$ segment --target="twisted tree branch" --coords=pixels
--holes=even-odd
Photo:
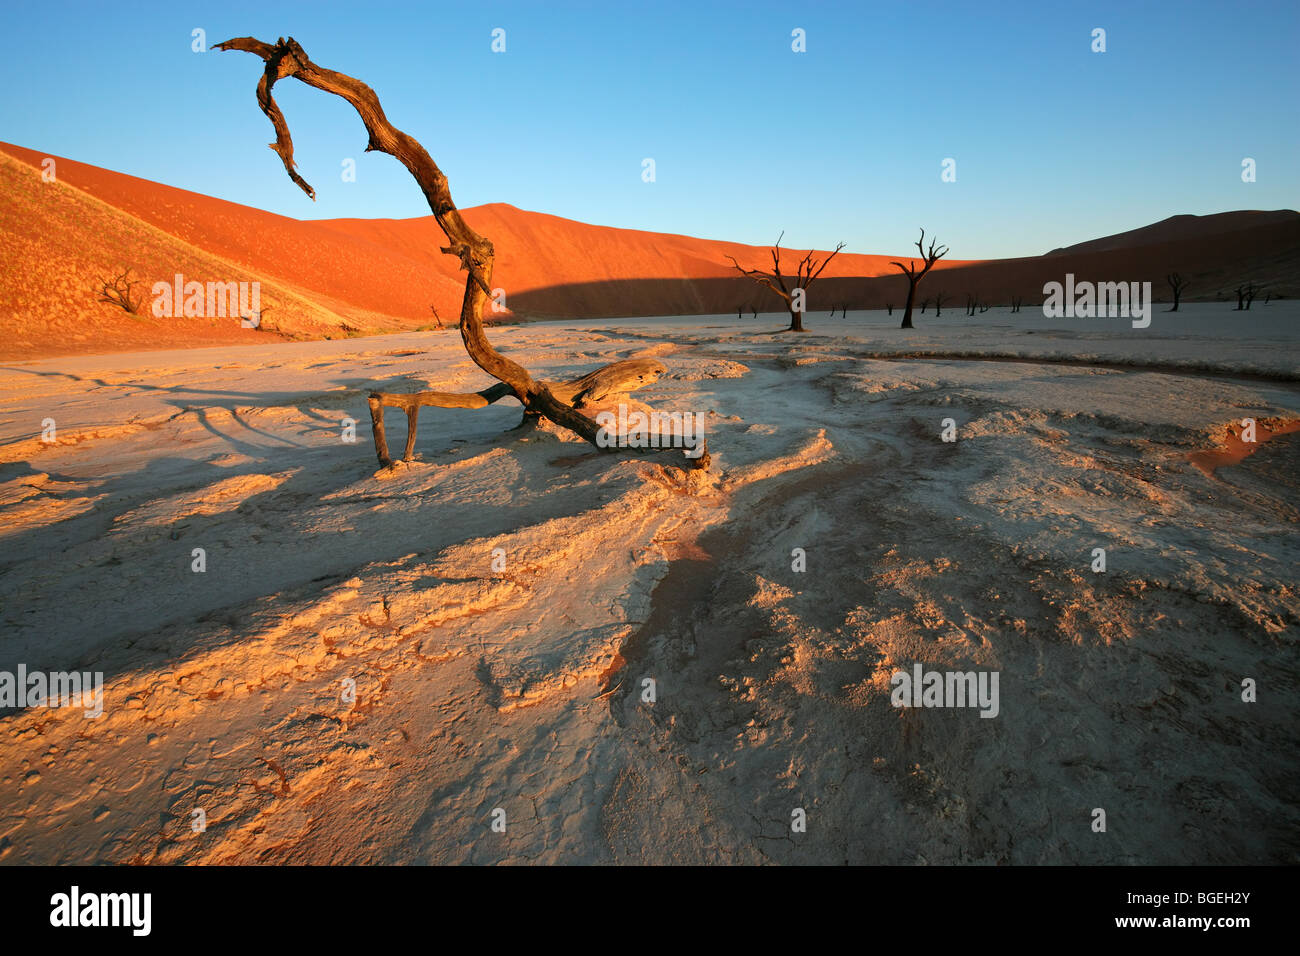
[[[339,96],[354,106],[368,133],[367,150],[390,154],[405,166],[420,187],[433,214],[449,243],[441,251],[458,257],[467,276],[459,326],[467,353],[478,366],[503,384],[475,393],[484,405],[510,393],[524,405],[526,413],[543,416],[597,446],[598,425],[555,394],[547,383],[535,380],[526,369],[496,351],[486,337],[482,322],[482,308],[491,291],[494,250],[492,243],[469,227],[452,201],[447,178],[418,141],[390,124],[374,91],[358,79],[314,64],[294,38],[281,38],[273,45],[248,36],[217,43],[213,49],[249,52],[263,59],[265,67],[257,86],[257,102],[275,129],[276,141],[270,146],[280,157],[289,177],[314,201],[315,190],[296,172],[293,146],[287,122],[271,94],[275,82],[290,76],[309,86]],[[382,423],[382,407],[404,407],[408,415],[407,460],[413,452],[416,417],[420,406],[481,407],[475,399],[433,392],[405,395],[375,392],[370,399],[377,455],[382,464],[389,464]],[[630,381],[621,373],[608,373],[607,381]],[[708,461],[705,453],[696,461]]]

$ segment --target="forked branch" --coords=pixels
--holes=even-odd
[[[409,425],[406,459],[412,455],[416,416],[421,405],[441,405],[445,407],[481,407],[473,402],[493,400],[511,394],[523,404],[527,415],[541,415],[597,446],[597,423],[554,393],[548,384],[534,379],[523,367],[497,352],[487,340],[482,323],[482,309],[491,289],[494,254],[493,244],[470,228],[454,205],[446,177],[418,140],[391,126],[373,89],[357,79],[312,63],[301,46],[292,37],[270,44],[247,36],[218,43],[214,49],[250,52],[260,57],[266,65],[257,86],[258,105],[272,123],[277,138],[270,146],[280,157],[287,174],[311,199],[316,197],[313,189],[296,171],[290,130],[271,92],[276,81],[290,76],[307,85],[343,98],[356,109],[369,135],[366,150],[387,153],[402,163],[416,180],[449,244],[440,251],[457,257],[467,274],[459,326],[467,353],[477,365],[504,385],[468,395],[479,399],[429,392],[410,395],[377,392],[370,395],[377,455],[383,464],[389,464],[382,426],[382,407],[393,406],[407,409]]]

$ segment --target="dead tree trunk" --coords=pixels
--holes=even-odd
[[[916,244],[924,265],[918,272],[915,260],[909,260],[909,264],[906,268],[899,262],[890,262],[896,265],[908,280],[909,284],[904,316],[900,328],[905,329],[913,328],[912,319],[913,305],[917,286],[923,277],[931,270],[935,263],[947,253],[948,248],[937,249],[933,238],[928,251],[924,246],[924,230],[922,229],[920,238]]]
[[[935,297],[935,317],[941,317],[941,308],[944,296],[943,293],[938,293]]]
[[[740,273],[769,288],[785,302],[791,318],[791,325],[784,331],[803,332],[802,317],[807,308],[807,296],[810,288],[830,261],[843,249],[845,243],[839,243],[834,251],[819,263],[814,257],[813,251],[809,251],[798,264],[795,277],[785,277],[780,270],[780,243],[783,231],[771,251],[773,266],[772,273],[765,273],[758,269],[745,270],[734,257],[727,256]],[[787,285],[786,278],[793,278],[797,284],[792,288]]]
[[[405,460],[412,460],[418,412],[421,406],[478,408],[512,394],[525,408],[525,420],[541,416],[572,432],[604,451],[624,447],[600,442],[602,431],[593,420],[569,404],[583,393],[569,388],[587,380],[586,392],[595,387],[606,395],[619,388],[626,390],[652,382],[664,368],[658,363],[615,363],[562,387],[534,379],[525,368],[496,351],[486,337],[482,322],[484,301],[492,294],[493,244],[470,228],[452,201],[447,178],[418,141],[390,124],[373,89],[353,77],[315,65],[293,37],[271,44],[246,36],[216,44],[215,49],[251,52],[266,63],[257,86],[258,105],[273,124],[277,141],[270,147],[280,156],[287,175],[314,201],[314,189],[296,172],[290,130],[270,91],[276,82],[288,76],[347,101],[358,113],[369,135],[366,150],[388,153],[402,163],[416,180],[449,244],[440,251],[458,258],[467,275],[459,326],[466,351],[476,364],[502,384],[474,393],[370,393],[369,399],[377,457],[383,466],[391,465],[383,428],[382,408],[397,407],[407,411],[408,426]],[[708,467],[707,450],[690,462],[696,467]]]
[[[1173,298],[1173,302],[1172,307],[1167,311],[1174,312],[1178,311],[1182,292],[1188,283],[1179,273],[1175,272],[1167,275],[1167,282],[1171,289]]]
[[[1238,286],[1235,291],[1237,296],[1237,311],[1245,310],[1249,310],[1253,301],[1261,289],[1253,281]]]

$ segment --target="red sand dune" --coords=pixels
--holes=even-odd
[[[0,295],[0,319],[7,331],[0,353],[12,357],[261,340],[274,333],[304,339],[432,327],[431,303],[445,322],[455,321],[464,285],[456,260],[438,251],[445,240],[431,216],[400,220],[297,220],[57,157],[57,184],[43,183],[39,173],[45,154],[0,142],[0,250],[8,263]],[[673,235],[595,226],[496,203],[462,211],[472,227],[492,240],[498,253],[494,284],[504,289],[513,316],[590,317],[734,312],[738,305],[779,312],[779,299],[733,271],[728,255],[750,268],[770,266],[768,248]],[[1211,297],[1240,277],[1296,284],[1300,247],[1300,213],[1284,212],[1185,217],[1034,258],[988,261],[942,260],[926,286],[929,293],[944,292],[955,306],[968,292],[995,302],[1014,294],[1038,302],[1043,282],[1073,270],[1080,278],[1151,279],[1161,291],[1165,272],[1177,269],[1194,280],[1187,298]],[[149,314],[148,287],[179,272],[198,281],[260,280],[269,315],[262,331],[241,330],[236,320],[155,318]],[[860,309],[902,304],[904,282],[889,263],[900,255],[839,254],[823,274],[816,313],[841,304]],[[93,280],[129,264],[141,279],[147,302],[136,317],[94,300]],[[806,250],[788,250],[782,262],[792,264]]]

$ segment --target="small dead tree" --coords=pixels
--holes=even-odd
[[[141,280],[129,278],[132,268],[128,266],[123,272],[115,276],[110,280],[100,277],[97,286],[92,288],[100,301],[114,305],[131,314],[138,314],[139,308],[143,301],[143,295],[133,296],[133,287]]]
[[[928,251],[924,246],[924,231],[922,227],[920,238],[916,244],[924,265],[918,270],[915,260],[909,260],[909,265],[905,268],[901,262],[894,261],[890,263],[897,266],[908,280],[909,285],[904,315],[900,328],[905,329],[913,328],[912,318],[913,304],[917,286],[921,280],[948,251],[947,247],[938,248],[933,238]]]
[[[255,313],[250,311],[248,314],[241,314],[241,327],[270,331],[270,327],[264,327],[263,323],[266,313],[272,310],[273,306],[268,304],[263,306]]]
[[[1188,283],[1179,273],[1174,272],[1167,275],[1166,280],[1171,289],[1173,298],[1172,307],[1167,311],[1174,312],[1178,311],[1182,292],[1186,287]]]
[[[976,300],[972,294],[968,293],[967,295],[966,310],[966,316],[972,316],[975,314]]]
[[[982,303],[979,307],[979,311],[981,314],[987,312],[992,307],[986,303]]]
[[[921,314],[924,315],[931,299],[927,298],[922,300],[921,307]]]
[[[819,262],[810,250],[797,264],[796,275],[792,277],[783,276],[780,267],[780,242],[783,237],[783,231],[771,251],[773,266],[771,274],[755,269],[745,270],[733,256],[728,256],[737,270],[742,274],[769,288],[785,302],[791,318],[791,325],[783,331],[801,332],[806,331],[802,323],[802,318],[807,306],[807,295],[810,288],[830,261],[843,249],[845,244],[841,242],[827,257]],[[787,283],[787,279],[792,279],[795,283],[792,289]]]
[[[935,299],[935,317],[941,317],[941,306],[945,295],[941,292],[936,294]]]
[[[620,395],[653,382],[667,369],[655,359],[632,359],[613,363],[562,385],[535,379],[524,367],[496,351],[485,336],[482,318],[484,303],[493,294],[491,284],[495,252],[492,243],[469,227],[452,201],[447,178],[418,141],[390,124],[373,89],[356,78],[315,65],[292,37],[270,44],[248,36],[217,43],[213,49],[249,52],[265,61],[256,89],[258,105],[274,126],[276,141],[270,147],[279,155],[287,175],[314,201],[315,191],[296,171],[290,130],[270,91],[275,83],[288,77],[346,100],[357,111],[368,134],[367,151],[385,152],[400,161],[417,182],[449,244],[440,251],[458,258],[467,275],[459,325],[465,349],[474,362],[498,383],[473,393],[418,392],[412,393],[370,392],[369,401],[376,454],[382,466],[391,465],[384,429],[383,408],[396,407],[406,412],[408,427],[404,461],[413,457],[419,408],[426,406],[478,409],[511,395],[524,407],[524,425],[535,425],[541,416],[574,433],[602,451],[625,450],[626,443],[611,442],[595,420],[575,407],[584,402]],[[686,462],[697,468],[707,468],[710,457],[706,448]],[[471,88],[469,103],[477,103]]]
[[[1238,286],[1235,291],[1237,296],[1237,304],[1236,311],[1249,310],[1253,301],[1262,289],[1252,281]]]
[[[1011,300],[1011,312],[1016,313],[1020,312],[1023,299],[1020,297],[1013,296]]]
[[[893,307],[892,303],[887,303],[887,314],[892,317],[892,311]]]

